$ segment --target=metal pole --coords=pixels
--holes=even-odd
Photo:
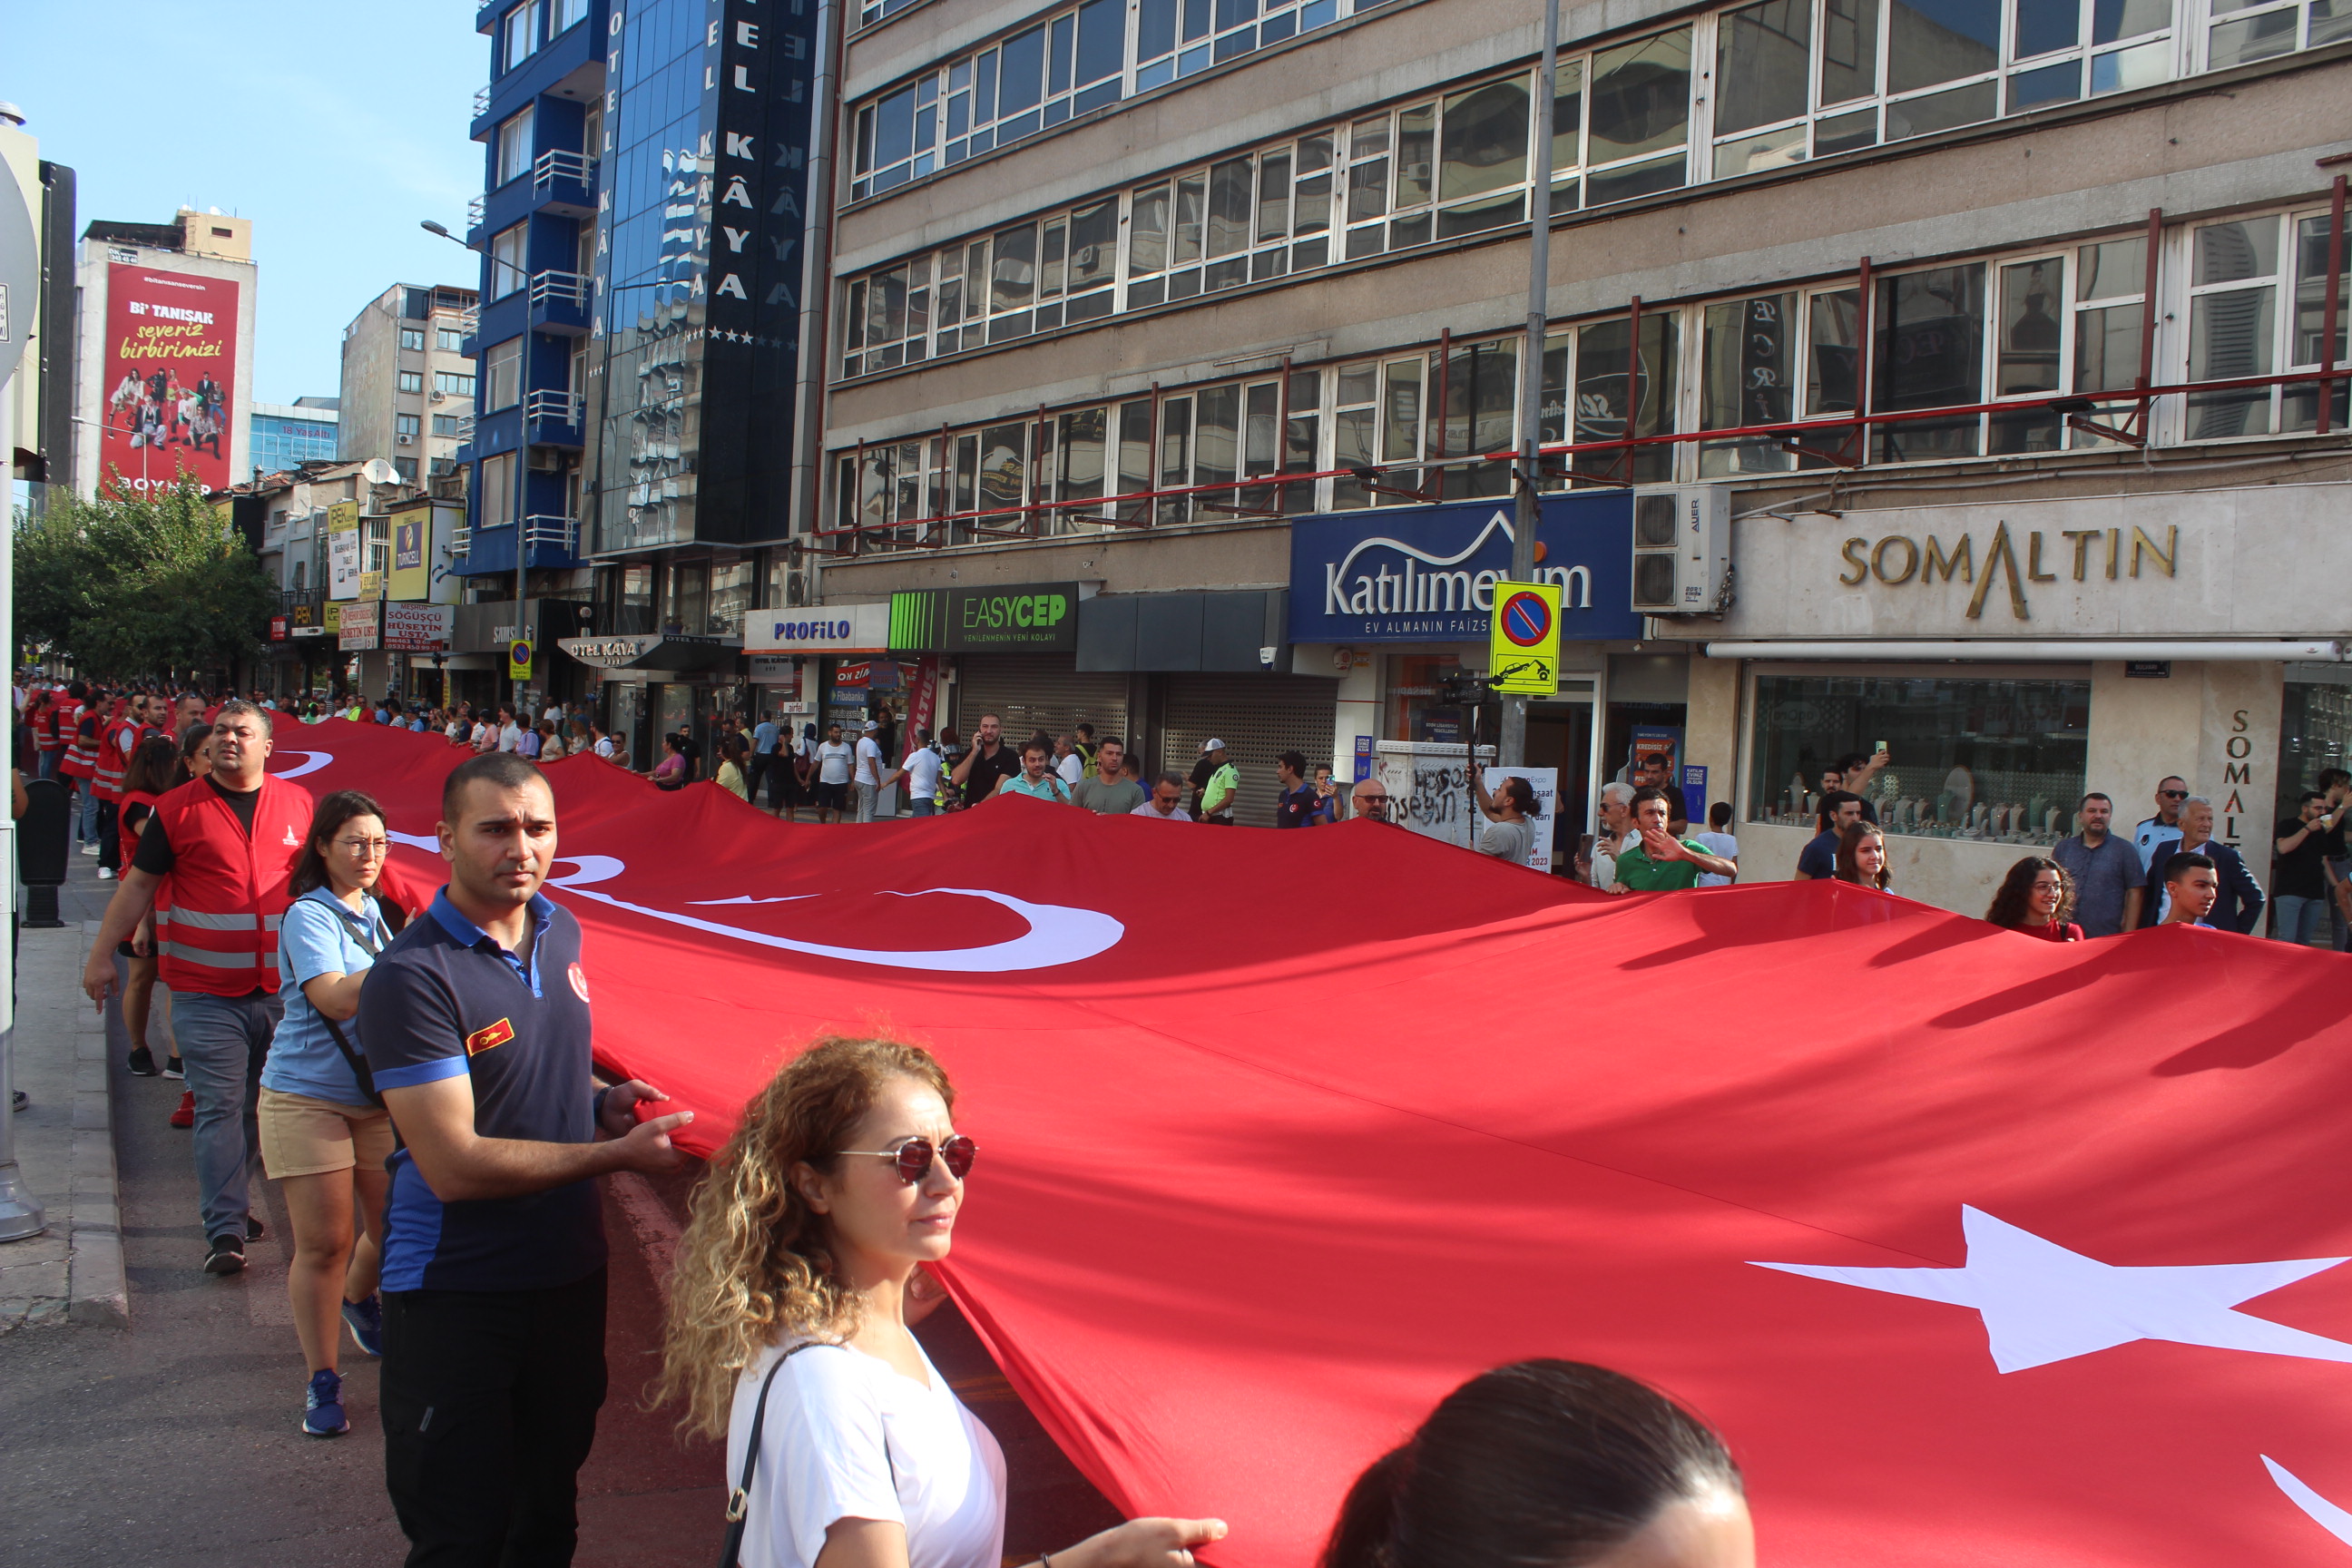
[[[1540,507],[1538,482],[1543,363],[1548,333],[1549,245],[1559,0],[1546,0],[1539,76],[1536,84],[1530,193],[1530,251],[1527,340],[1522,354],[1519,459],[1516,474],[1516,503],[1510,580],[1522,583],[1533,581]],[[1526,761],[1527,697],[1513,693],[1503,700],[1498,738],[1498,762],[1505,766],[1521,766]]]
[[[44,1205],[26,1186],[15,1155],[13,1135],[14,1100],[13,1071],[16,954],[13,939],[6,961],[8,984],[0,987],[0,1242],[40,1236],[47,1225]],[[9,679],[13,686],[16,664],[13,609],[13,552],[4,552],[0,560],[0,648],[6,648]],[[16,895],[17,838],[13,816],[0,819],[0,875],[10,896],[13,925]],[[20,378],[12,375],[0,383],[0,428],[14,428],[15,401]],[[14,480],[0,481],[0,499],[13,516]]]

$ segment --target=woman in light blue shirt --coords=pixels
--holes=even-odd
[[[355,1017],[364,973],[404,921],[401,910],[372,895],[389,850],[383,811],[373,798],[358,792],[338,792],[320,801],[289,879],[293,901],[280,919],[278,963],[283,1013],[261,1076],[257,1121],[265,1170],[283,1185],[296,1245],[288,1288],[309,1372],[303,1429],[311,1436],[332,1436],[350,1430],[341,1398],[338,1311],[364,1352],[380,1355],[382,1316],[377,1284],[393,1130],[359,1057]]]

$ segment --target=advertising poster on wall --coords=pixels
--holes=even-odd
[[[422,602],[430,597],[434,508],[428,503],[392,513],[390,521],[393,551],[388,596],[398,601]]]
[[[232,481],[233,416],[238,292],[233,280],[199,278],[117,262],[109,268],[106,343],[102,376],[107,392],[100,451],[100,492],[129,500],[170,488],[185,468],[207,489],[224,489]]]
[[[351,601],[360,595],[361,561],[360,507],[357,501],[336,502],[328,508],[329,598],[333,601]]]

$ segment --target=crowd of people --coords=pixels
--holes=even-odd
[[[131,958],[149,957],[176,1001],[173,1037],[195,1103],[197,1198],[209,1274],[234,1275],[264,1229],[249,1179],[253,1158],[282,1186],[294,1237],[289,1289],[305,1371],[301,1430],[325,1439],[351,1430],[340,1369],[342,1337],[379,1362],[387,1492],[415,1563],[570,1562],[577,1543],[576,1487],[605,1396],[605,1242],[595,1176],[678,1168],[671,1136],[692,1114],[639,1115],[662,1091],[640,1080],[598,1085],[577,921],[541,890],[559,850],[555,795],[533,759],[491,743],[450,769],[437,826],[449,880],[421,910],[379,895],[390,838],[383,807],[359,791],[312,796],[266,769],[279,713],[244,699],[133,703],[80,693],[134,735],[114,817],[130,847],[81,979],[93,1004],[128,994]],[[751,1568],[835,1563],[994,1564],[1003,1560],[1006,1489],[1003,1453],[939,1375],[910,1330],[945,1297],[929,1268],[948,1257],[979,1151],[954,1125],[954,1087],[929,1051],[889,1038],[824,1038],[796,1055],[757,1098],[697,1189],[671,1282],[661,1392],[694,1427],[729,1437],[728,1560]],[[1583,1363],[1534,1360],[1473,1377],[1353,1485],[1328,1532],[1330,1568],[1592,1561],[1622,1552],[1665,1568],[1752,1568],[1754,1541],[1738,1473],[1720,1439],[1689,1411],[1636,1381]],[[1226,1530],[1217,1519],[1139,1518],[1040,1557],[1040,1568],[1182,1568]],[[1181,781],[1161,777],[1144,798],[1108,740],[1073,784],[1033,745],[997,786],[1174,816]],[[1297,755],[1281,760],[1286,794],[1316,795]]]

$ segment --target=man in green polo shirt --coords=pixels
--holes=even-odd
[[[1692,888],[1702,872],[1735,877],[1738,868],[1730,861],[1709,853],[1704,846],[1689,839],[1676,839],[1665,831],[1672,805],[1665,791],[1652,785],[1635,792],[1633,813],[1640,832],[1640,843],[1617,858],[1612,893],[1643,892]]]

